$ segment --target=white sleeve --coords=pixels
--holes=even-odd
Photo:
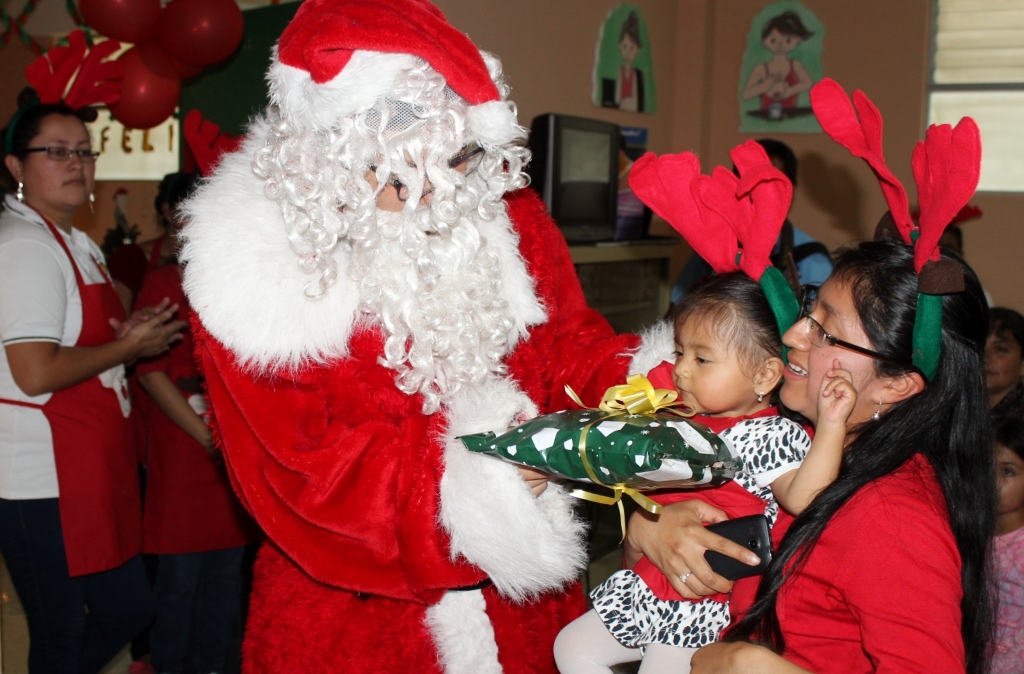
[[[782,417],[776,416],[751,419],[739,423],[721,434],[730,444],[739,456],[744,465],[744,469],[754,480],[759,487],[768,487],[780,476],[797,468],[807,455],[811,443],[809,435],[798,423]]]
[[[68,296],[66,272],[57,258],[53,249],[41,241],[19,239],[0,245],[0,339],[4,345],[15,343],[40,341],[60,343],[64,333]]]

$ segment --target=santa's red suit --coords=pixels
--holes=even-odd
[[[300,295],[305,279],[283,234],[279,210],[267,201],[249,166],[263,129],[257,128],[239,154],[225,157],[216,175],[191,205],[193,221],[186,231],[186,288],[200,321],[195,326],[198,359],[206,377],[215,426],[237,493],[270,539],[257,562],[243,657],[247,672],[555,672],[551,647],[559,628],[582,612],[585,600],[576,581],[585,561],[584,528],[574,516],[572,498],[557,484],[535,498],[512,465],[467,452],[455,436],[482,431],[503,432],[517,419],[572,406],[563,389],[567,383],[586,400],[597,400],[607,387],[623,381],[628,372],[646,372],[672,348],[667,328],[644,337],[615,336],[606,321],[586,304],[563,238],[534,193],[525,189],[506,198],[508,216],[477,224],[501,262],[502,291],[516,324],[506,362],[510,374],[459,391],[436,414],[423,414],[421,395],[406,395],[395,386],[396,372],[381,365],[382,335],[372,323],[358,320],[356,285],[346,275],[346,255],[339,253],[338,281],[321,300],[311,301]]]
[[[500,200],[491,186],[514,184],[522,136],[496,60],[481,53],[426,0],[306,0],[281,36],[269,72],[272,107],[253,123],[240,150],[225,157],[186,207],[185,288],[196,314],[197,357],[206,377],[217,442],[223,448],[233,486],[269,540],[257,560],[243,659],[246,674],[299,672],[495,674],[555,671],[551,647],[559,628],[583,612],[584,598],[576,581],[586,562],[583,527],[565,488],[553,484],[536,497],[513,465],[465,450],[457,435],[503,431],[528,417],[571,406],[565,384],[593,402],[630,372],[646,372],[672,352],[667,326],[644,337],[614,335],[604,318],[587,307],[563,237],[536,196],[526,189]],[[409,237],[437,251],[437,277],[422,279],[420,259],[395,237],[371,245],[331,223],[343,216],[391,232],[378,195],[398,193],[387,183],[374,193],[362,174],[386,155],[388,163],[374,168],[377,184],[396,170],[415,196],[403,216],[460,208],[439,230],[418,220]],[[416,329],[443,335],[415,362],[438,379],[439,405],[395,384],[403,365],[385,345],[396,316],[373,303],[385,296],[433,310]],[[431,162],[431,171],[469,171],[444,161],[475,143],[487,150],[489,177],[472,176],[478,206],[443,191],[464,178],[433,173],[434,199],[418,201],[424,174],[405,164]],[[332,280],[316,300],[303,295],[312,278],[295,249],[332,238],[340,235],[338,244],[306,256],[304,263],[330,263]],[[385,262],[386,288],[363,286],[370,257]],[[486,341],[472,341],[477,326],[487,323]],[[398,332],[415,348],[423,334]],[[500,313],[500,324],[482,319]]]

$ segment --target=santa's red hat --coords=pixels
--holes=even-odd
[[[391,91],[400,71],[417,66],[417,57],[424,60],[445,79],[448,86],[469,104],[470,127],[483,143],[502,144],[516,137],[519,130],[512,107],[502,100],[485,57],[466,35],[454,28],[435,6],[424,0],[305,0],[280,38],[268,77],[274,101],[289,121],[317,129],[328,129],[343,117],[365,110]]]

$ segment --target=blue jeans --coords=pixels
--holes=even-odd
[[[229,649],[233,644],[234,625],[240,618],[243,546],[221,550],[160,556],[155,587],[157,614],[150,635],[152,664],[159,674],[182,674],[188,652],[190,632],[196,636],[192,657],[196,671],[202,674],[224,671]],[[193,632],[191,623],[194,613],[196,623]]]
[[[57,498],[30,500],[0,500],[0,549],[27,617],[30,641],[28,666],[30,674],[96,674],[151,621],[153,613],[152,595],[139,554],[115,569],[83,576],[69,577]]]

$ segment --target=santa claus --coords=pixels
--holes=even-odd
[[[268,536],[257,564],[243,656],[246,672],[554,672],[551,644],[560,627],[581,613],[585,602],[576,580],[585,564],[584,527],[565,488],[495,459],[466,452],[458,435],[504,430],[534,415],[572,406],[563,390],[566,383],[590,401],[631,372],[646,372],[671,352],[671,335],[664,329],[643,336],[615,336],[605,320],[586,305],[563,238],[521,173],[529,155],[497,59],[480,51],[425,0],[305,0],[278,42],[268,76],[271,100],[237,152],[227,155],[187,208],[185,286],[197,316],[197,355],[207,381],[215,428],[236,491]]]

